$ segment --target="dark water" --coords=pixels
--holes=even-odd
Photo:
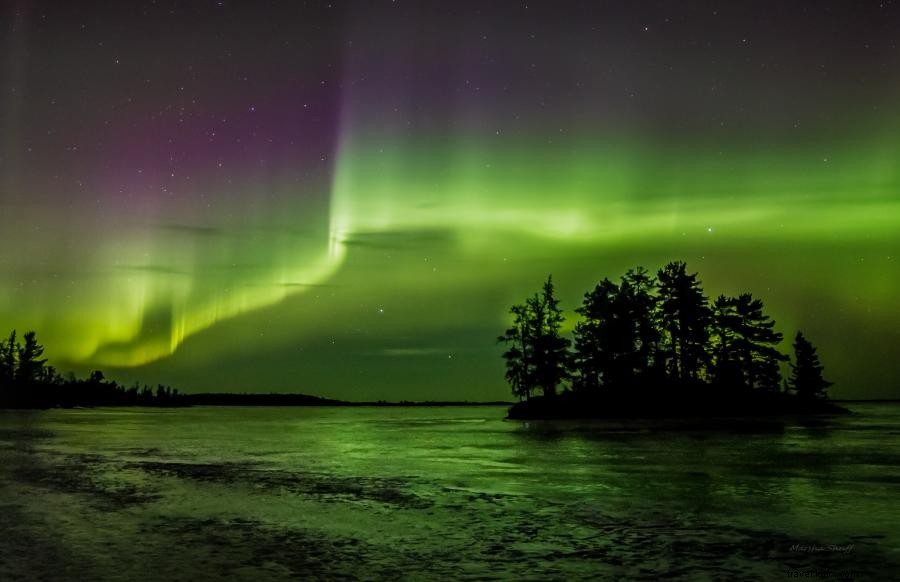
[[[0,413],[0,580],[57,579],[97,580],[310,579],[600,579],[769,580],[812,576],[866,580],[896,579],[900,562],[900,406],[858,404],[852,417],[751,428],[728,421],[714,430],[640,423],[521,423],[502,420],[502,408],[196,408],[180,410],[116,409]]]

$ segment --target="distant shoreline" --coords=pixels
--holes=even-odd
[[[87,402],[71,401],[61,405],[49,405],[32,402],[25,402],[20,405],[8,406],[0,405],[0,410],[98,408],[117,408],[128,407],[151,408],[183,408],[195,406],[262,406],[285,407],[449,407],[476,406],[512,406],[515,402],[505,401],[383,401],[349,401],[333,399],[299,393],[205,393],[183,394],[163,402],[101,401]]]
[[[195,394],[183,394],[181,397],[185,405],[204,406],[328,406],[351,407],[436,407],[459,406],[512,406],[514,402],[504,401],[396,401],[347,401],[296,393],[268,393],[264,394],[242,393],[199,393]]]
[[[348,401],[296,393],[267,393],[263,394],[243,393],[199,393],[195,394],[183,394],[182,397],[188,405],[204,406],[211,405],[236,406],[331,406],[354,407],[439,407],[462,406],[514,406],[518,402],[508,401],[393,401]],[[828,400],[832,404],[849,403],[900,403],[900,399],[847,399],[843,400]]]
[[[177,404],[170,405],[122,404],[96,404],[92,405],[80,404],[60,408],[104,408],[108,407],[173,408],[182,408],[194,406],[260,406],[283,407],[363,407],[386,408],[471,407],[514,407],[521,403],[506,401],[350,401],[334,399],[299,393],[198,393],[180,395]],[[900,399],[840,399],[828,401],[832,404],[882,404],[900,403]],[[588,414],[585,418],[645,417],[650,418],[660,418],[659,412],[643,415],[632,413],[621,415],[617,414],[596,416]],[[520,419],[537,420],[542,416],[538,414],[534,416],[522,417]],[[574,418],[580,415],[571,416],[567,413],[554,418]],[[0,410],[21,410],[15,407],[6,408],[0,407]],[[674,413],[672,417],[682,417],[682,414]],[[516,419],[515,415],[508,418]]]

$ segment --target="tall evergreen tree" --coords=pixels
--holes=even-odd
[[[734,297],[719,295],[713,303],[711,320],[710,347],[712,359],[714,381],[718,384],[725,387],[739,387],[745,385],[738,352],[736,346],[740,324],[740,319],[736,312]]]
[[[574,362],[578,372],[575,382],[578,391],[596,392],[600,387],[615,384],[621,375],[618,358],[623,346],[629,339],[624,332],[621,319],[617,316],[620,287],[605,277],[593,290],[585,294],[582,306],[575,310],[584,318],[575,325],[575,347]]]
[[[763,312],[763,303],[747,292],[736,297],[719,296],[713,304],[711,329],[712,333],[711,347],[715,363],[714,369],[716,383],[749,388],[760,388],[773,391],[778,389],[781,381],[780,363],[788,358],[775,347],[784,339],[781,333],[774,331],[775,322]]]
[[[37,343],[35,331],[30,331],[25,333],[23,337],[24,345],[18,347],[16,375],[16,380],[20,383],[29,384],[40,380],[43,376],[46,359],[41,357],[44,351],[44,347]]]
[[[618,285],[605,278],[590,292],[585,294],[582,306],[575,311],[584,317],[575,327],[575,362],[578,369],[577,387],[587,390],[595,390],[601,386],[610,387],[624,387],[648,376],[657,354],[659,335],[654,325],[655,297],[651,294],[655,283],[643,268],[637,268],[626,273]]]
[[[557,387],[569,376],[569,340],[559,335],[564,319],[552,282],[552,277],[548,277],[540,293],[536,293],[523,304],[514,305],[511,309],[514,324],[497,340],[510,346],[503,355],[506,362],[506,378],[512,388],[513,394],[520,398],[530,398],[535,390],[540,389],[546,397],[555,395]]]
[[[806,339],[802,332],[798,331],[793,344],[796,362],[791,364],[792,372],[789,382],[789,388],[795,391],[798,396],[805,399],[827,399],[827,389],[833,384],[822,377],[823,368],[819,360],[816,348]]]
[[[654,293],[657,287],[657,282],[644,267],[639,266],[626,272],[622,279],[620,287],[628,309],[628,316],[633,332],[634,343],[632,367],[636,375],[648,379],[651,375],[655,376],[663,363],[659,355],[659,346],[661,335],[656,325],[657,309],[657,298]]]
[[[659,304],[659,319],[666,349],[663,355],[668,358],[670,377],[677,381],[696,380],[702,376],[707,359],[706,347],[709,335],[708,326],[711,316],[711,312],[696,274],[687,274],[685,262],[671,262],[658,272]]]
[[[552,276],[548,276],[540,294],[529,300],[534,314],[537,331],[535,349],[535,373],[537,384],[546,396],[554,396],[559,385],[569,377],[570,355],[568,351],[570,340],[561,336],[561,330],[564,319],[558,298],[556,299]]]
[[[505,333],[498,338],[498,342],[508,343],[509,348],[503,353],[503,357],[506,361],[506,370],[505,377],[511,388],[513,395],[521,399],[529,399],[536,387],[536,381],[534,371],[534,347],[533,325],[529,321],[529,312],[527,304],[518,304],[511,307],[510,312],[513,316],[513,324]]]
[[[775,322],[763,312],[763,302],[759,299],[753,299],[751,294],[745,293],[738,296],[734,309],[740,321],[740,336],[738,350],[742,355],[746,385],[750,388],[759,388],[771,391],[778,391],[781,381],[780,362],[788,360],[787,356],[781,353],[776,347],[783,339],[783,335],[779,332],[774,331]]]

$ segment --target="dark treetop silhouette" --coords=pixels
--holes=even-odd
[[[832,384],[823,379],[816,349],[800,332],[794,342],[795,355],[790,380],[782,383],[781,364],[790,358],[777,349],[783,338],[763,308],[763,303],[747,292],[736,297],[718,296],[710,305],[696,273],[688,273],[685,262],[670,262],[653,277],[642,267],[627,271],[618,284],[606,278],[585,294],[582,305],[574,311],[581,317],[574,329],[574,351],[568,351],[572,343],[560,333],[564,319],[549,276],[540,293],[509,309],[514,322],[497,340],[510,346],[502,355],[506,361],[506,377],[514,394],[521,400],[510,409],[510,418],[617,416],[727,416],[793,413],[840,413],[846,410],[828,401],[826,390]]]
[[[186,404],[185,398],[178,391],[159,384],[154,391],[149,385],[140,386],[136,383],[128,388],[106,379],[100,370],[93,371],[87,379],[78,379],[72,373],[63,378],[54,367],[46,364],[47,358],[42,358],[45,348],[37,342],[35,331],[29,331],[23,335],[24,345],[18,341],[15,329],[0,344],[0,408],[45,408],[52,407],[134,405],[143,406],[181,406]]]

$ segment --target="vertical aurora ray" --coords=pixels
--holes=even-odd
[[[134,47],[154,40],[140,26],[127,33],[118,23],[133,21],[136,15],[124,7],[89,18],[80,29],[67,30],[66,8],[30,10],[28,22],[17,7],[14,32],[5,46],[25,48],[9,53],[9,76],[3,76],[18,93],[9,97],[3,121],[2,191],[0,195],[0,315],[4,328],[36,329],[59,365],[112,367],[137,366],[171,355],[188,338],[216,323],[272,305],[311,288],[333,274],[341,259],[328,251],[329,187],[337,112],[332,88],[318,82],[326,66],[302,58],[282,59],[282,67],[260,72],[232,68],[282,46],[232,52],[225,62],[206,19],[195,21],[190,35],[175,38],[172,50],[190,50],[196,63],[217,63],[203,68],[180,59],[159,59]],[[68,39],[72,53],[100,59],[104,67],[66,67],[67,53],[44,41],[47,30]],[[120,54],[107,59],[97,44],[77,31],[98,27]],[[314,40],[320,55],[334,53],[332,36]],[[269,26],[265,19],[245,19],[246,32]]]
[[[135,366],[169,355],[188,337],[223,320],[273,304],[326,280],[340,264],[340,256],[330,253],[327,232],[321,232],[322,213],[305,221],[291,218],[303,215],[300,209],[287,216],[290,225],[279,230],[271,224],[235,224],[213,227],[130,223],[126,233],[117,230],[97,242],[90,258],[80,260],[81,272],[35,273],[32,281],[17,285],[9,281],[3,287],[3,303],[17,306],[16,314],[5,314],[8,321],[21,328],[38,326],[60,359],[106,366]],[[74,328],[80,330],[77,335],[67,331]]]

